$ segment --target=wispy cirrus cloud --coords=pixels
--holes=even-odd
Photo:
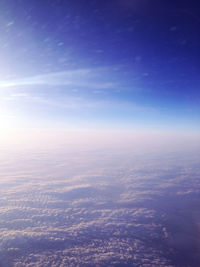
[[[79,124],[81,119],[86,124],[90,121],[99,122],[108,120],[118,122],[122,117],[125,122],[129,118],[131,120],[138,120],[139,115],[142,120],[144,116],[150,116],[158,112],[155,108],[145,103],[138,103],[137,99],[133,99],[127,90],[125,98],[122,93],[127,89],[123,79],[120,75],[121,71],[117,70],[113,73],[114,69],[110,67],[100,67],[98,68],[87,68],[42,74],[24,78],[0,81],[0,85],[1,103],[8,109],[12,110],[15,115],[19,113],[18,117],[23,119],[23,124],[29,113],[29,120],[34,117],[37,121],[50,119],[55,121],[59,120],[65,122],[66,117],[70,119],[74,122],[76,118]]]
[[[10,95],[9,97],[5,97],[4,101],[15,102],[20,101],[20,103],[28,103],[37,105],[41,105],[44,107],[49,107],[70,110],[80,110],[82,109],[87,110],[89,109],[98,110],[102,109],[111,111],[111,110],[115,111],[116,110],[123,112],[137,112],[141,113],[146,112],[154,113],[158,111],[150,106],[144,105],[140,105],[136,103],[131,103],[127,101],[119,102],[121,101],[108,100],[104,98],[99,98],[89,99],[85,97],[75,96],[66,95],[62,96],[57,95],[56,97],[49,96],[35,95],[26,93],[26,94],[19,93],[19,94],[15,93]]]
[[[57,86],[55,85],[64,86],[71,86],[86,87],[90,89],[92,88],[95,89],[103,89],[112,88],[116,86],[115,82],[111,82],[107,79],[105,77],[103,69],[88,69],[84,69],[68,70],[66,71],[49,73],[18,79],[16,79],[0,81],[0,87],[10,87],[38,85],[42,85]]]

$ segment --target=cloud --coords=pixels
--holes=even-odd
[[[200,172],[198,155],[181,151],[178,157],[175,153],[138,151],[131,147],[124,152],[118,147],[112,150],[91,148],[70,152],[67,146],[63,146],[58,150],[45,150],[7,151],[1,159],[0,174],[0,265],[4,267],[11,266],[76,266],[80,265],[85,266],[114,266],[119,265],[140,266],[144,265],[155,266],[173,266],[174,255],[181,255],[188,248],[187,241],[193,249],[187,263],[197,255],[198,250],[196,230],[199,215],[198,200],[197,190],[199,186],[198,177]],[[180,192],[191,192],[188,194],[180,194]]]
[[[112,88],[116,86],[116,84],[108,80],[104,81],[105,77],[104,78],[105,75],[104,70],[99,68],[100,69],[94,70],[96,69],[80,69],[58,72],[43,74],[25,78],[6,81],[0,81],[0,88],[13,87],[25,86],[42,85],[56,86],[75,87],[84,87],[92,89],[107,89]]]

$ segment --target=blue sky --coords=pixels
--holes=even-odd
[[[81,128],[164,129],[199,130],[200,104],[199,81],[199,27],[200,21],[198,14],[200,7],[196,1],[164,1],[160,2],[143,0],[77,1],[20,1],[1,1],[0,32],[0,95],[1,113],[0,122],[4,125],[38,128],[42,127]]]

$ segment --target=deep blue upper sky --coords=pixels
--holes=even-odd
[[[55,1],[51,0],[35,1],[16,0],[10,1],[2,0],[0,4],[1,11],[0,20],[0,55],[1,59],[0,72],[2,95],[13,99],[15,108],[13,112],[25,120],[25,112],[36,122],[44,124],[49,121],[59,121],[64,125],[77,120],[77,125],[81,122],[86,125],[92,123],[123,125],[124,122],[131,127],[135,125],[168,126],[178,125],[194,128],[198,127],[200,112],[199,74],[200,44],[200,4],[196,1],[116,0],[103,1],[97,0]]]

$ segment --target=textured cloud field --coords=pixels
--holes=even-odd
[[[47,266],[195,266],[200,265],[200,213],[199,209],[200,199],[200,155],[198,148],[176,148],[171,144],[173,148],[157,149],[140,149],[141,145],[134,149],[134,145],[114,147],[88,146],[76,147],[65,145],[53,149],[49,148],[28,148],[20,149],[16,147],[11,149],[2,148],[0,156],[0,267]]]

